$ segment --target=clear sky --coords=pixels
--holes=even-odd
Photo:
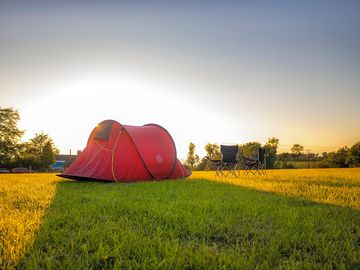
[[[114,119],[123,124],[138,125],[157,122],[173,135],[180,158],[185,158],[189,141],[196,143],[199,155],[204,155],[203,148],[207,142],[228,143],[242,143],[250,141],[266,142],[270,136],[280,138],[280,151],[288,151],[292,144],[298,143],[316,152],[335,150],[344,145],[351,145],[360,139],[360,1],[315,1],[248,1],[67,1],[0,1],[0,106],[19,109],[21,117],[20,128],[26,130],[25,140],[42,131],[49,134],[63,153],[84,148],[90,132],[97,123],[105,119]]]

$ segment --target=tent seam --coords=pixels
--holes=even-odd
[[[118,181],[115,175],[114,168],[114,162],[115,150],[117,146],[121,133],[122,134],[121,130],[120,130],[118,135],[116,141],[115,145],[112,151],[112,167],[111,165],[112,171],[112,175],[114,180],[118,183]]]
[[[134,141],[131,135],[127,130],[124,125],[119,124],[126,130],[126,131],[134,145],[134,147],[140,158],[145,168],[148,172],[151,177],[156,180],[160,180],[160,178],[155,177],[150,171],[147,166],[145,161],[144,160],[137,147],[137,146]]]

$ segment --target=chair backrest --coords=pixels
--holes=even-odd
[[[221,145],[222,162],[227,163],[236,163],[238,160],[238,153],[239,149],[238,145]]]
[[[258,159],[260,163],[265,163],[265,159],[266,149],[262,147],[259,147],[258,150]]]

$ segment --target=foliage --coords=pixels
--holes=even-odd
[[[205,147],[206,153],[207,153],[207,157],[214,160],[220,160],[222,157],[220,147],[218,144],[209,142]],[[214,168],[206,158],[202,158],[200,162],[198,166],[197,165],[197,170],[213,170]]]
[[[282,161],[286,162],[292,160],[292,155],[290,153],[286,152],[282,153],[281,153],[277,155],[277,159],[278,161]]]
[[[302,145],[298,144],[294,144],[291,148],[292,153],[293,153],[298,159],[303,152],[304,150],[304,147]]]
[[[31,138],[29,142],[23,144],[20,161],[21,165],[26,167],[30,166],[36,170],[45,170],[49,169],[50,165],[55,162],[55,154],[59,152],[49,135],[42,132],[43,133],[35,134],[35,138]]]
[[[291,163],[286,161],[276,160],[274,164],[274,168],[277,169],[293,169],[296,167]]]
[[[292,153],[285,152],[277,155],[277,160],[282,161],[288,162],[291,161],[317,161],[321,159],[321,157],[316,153],[300,153],[299,155],[295,155]]]
[[[41,157],[41,163],[43,167],[47,168],[54,164],[56,160],[55,159],[55,154],[52,145],[50,141],[49,141],[44,145],[43,150]]]
[[[332,163],[335,164],[337,165],[333,167],[346,168],[344,167],[349,167],[349,164],[347,163],[349,156],[349,150],[346,146],[341,148],[340,148],[333,157],[334,157],[334,161],[333,159]]]
[[[317,168],[319,163],[317,162],[322,159],[321,158],[318,154],[314,153],[305,153],[307,154],[301,153],[299,155],[291,153],[286,152],[277,155],[277,162],[276,160],[275,168],[281,169],[304,168],[308,168],[308,166],[311,168]]]
[[[240,149],[241,156],[248,158],[255,158],[257,157],[258,149],[262,145],[258,142],[247,142],[249,143],[244,143],[246,144],[239,145],[239,149]]]
[[[349,154],[347,159],[346,162],[349,166],[350,167],[360,167],[360,141],[356,143],[349,149]]]
[[[318,163],[318,161],[292,161],[288,163],[292,164],[294,167],[295,168],[299,169],[312,168],[318,168],[319,161]]]
[[[38,187],[35,178],[27,179],[30,175],[16,176],[0,175],[0,182],[10,189],[17,183],[17,187],[7,191],[6,204],[18,207],[16,211],[6,207],[5,214],[27,215],[28,211],[47,210],[33,245],[27,242],[28,249],[24,258],[16,267],[20,269],[130,269],[139,268],[156,269],[294,269],[356,269],[360,262],[360,251],[358,247],[360,217],[359,213],[360,203],[358,182],[360,169],[327,169],[323,170],[273,170],[260,177],[253,176],[221,179],[215,177],[213,172],[194,172],[191,180],[154,182],[131,184],[109,184],[67,181],[58,182],[55,195],[54,175],[47,175],[49,183]],[[4,242],[11,243],[10,239],[16,238],[18,242],[10,249],[1,245],[2,268],[4,262],[16,264],[17,260],[4,260],[4,255],[26,241],[26,232],[15,230],[19,226],[25,228],[36,219],[37,225],[29,228],[32,241],[41,218],[34,215],[24,219],[19,219],[18,226],[4,223],[7,230],[14,229],[12,235],[5,234]],[[32,175],[39,178],[42,183],[44,175]],[[46,197],[38,192],[39,187]],[[17,195],[16,188],[22,190]]]
[[[49,135],[44,133],[36,134],[29,142],[19,143],[24,131],[20,131],[16,125],[20,118],[18,111],[11,108],[6,108],[2,109],[0,106],[0,167],[7,167],[9,168],[21,166],[38,170],[47,170],[55,161],[55,154],[59,153],[59,152]]]
[[[267,143],[263,146],[266,150],[266,168],[271,169],[273,169],[277,156],[277,150],[279,143],[279,139],[272,137],[273,138],[269,138]]]
[[[321,168],[328,168],[332,167],[337,168],[358,167],[360,167],[360,142],[356,142],[351,148],[346,147],[346,146],[339,149],[338,151],[334,152],[327,153],[324,155],[323,153],[323,159],[319,162],[318,166]]]
[[[204,157],[203,157],[194,169],[194,170],[199,171],[201,171],[212,170],[211,166],[208,161],[209,160]]]
[[[18,154],[18,143],[22,136],[25,131],[18,130],[17,123],[20,119],[18,111],[11,108],[0,108],[0,166],[7,166],[15,159]]]
[[[221,155],[220,146],[218,144],[214,144],[209,142],[205,147],[206,152],[208,157],[212,159],[221,159]]]
[[[190,142],[189,144],[189,148],[186,161],[185,161],[184,165],[189,169],[193,170],[195,166],[200,162],[199,157],[196,153],[195,155],[195,149],[196,147],[194,143]]]

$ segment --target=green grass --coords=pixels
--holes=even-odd
[[[38,230],[25,255],[16,263],[18,269],[187,269],[360,269],[360,235],[359,188],[360,170],[305,170],[300,175],[300,169],[295,176],[289,171],[270,171],[267,176],[220,180],[213,177],[213,173],[195,173],[192,179],[177,181],[169,181],[127,184],[109,184],[89,182],[63,181],[57,182],[53,178],[52,183],[57,183],[56,192]],[[304,179],[308,179],[309,190],[305,188]],[[348,188],[354,192],[343,192]],[[333,194],[329,200],[324,197]]]
[[[308,162],[306,161],[289,161],[288,164],[290,164],[294,165],[294,168],[299,169],[303,169],[308,168]],[[311,161],[309,162],[310,168],[316,168],[318,162],[316,161]]]

